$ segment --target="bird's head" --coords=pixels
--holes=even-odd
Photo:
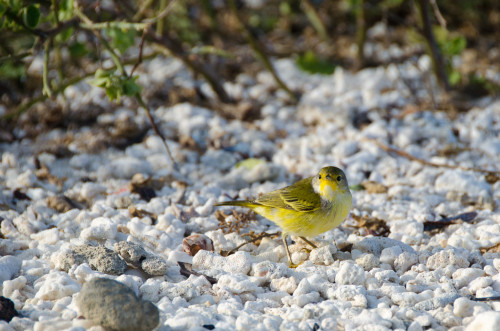
[[[336,167],[331,166],[322,168],[317,175],[313,177],[312,184],[315,192],[319,194],[323,200],[334,201],[337,196],[344,193],[349,192],[349,189],[347,179],[343,171]]]

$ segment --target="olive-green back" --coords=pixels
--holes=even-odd
[[[303,212],[309,212],[321,208],[321,198],[314,190],[312,186],[312,176],[299,181],[287,187],[263,195],[254,201],[254,202],[270,207],[288,209]]]

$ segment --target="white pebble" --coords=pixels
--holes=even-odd
[[[223,257],[214,253],[208,251],[200,250],[193,258],[193,267],[196,269],[201,270],[220,269],[230,273],[248,274],[251,268],[252,259],[248,252],[239,251],[234,254],[227,257]]]
[[[458,253],[453,249],[447,249],[438,252],[429,257],[426,264],[428,269],[432,270],[441,269],[451,265],[459,268],[467,268],[470,264],[468,261],[467,257],[462,255]]]
[[[18,258],[14,256],[4,256],[0,258],[0,284],[4,282],[5,281],[11,280],[13,276],[17,274],[20,270],[21,269],[22,261]]]
[[[330,265],[334,263],[334,259],[332,254],[336,253],[337,250],[335,245],[330,244],[329,245],[320,247],[312,250],[310,253],[309,259],[315,264],[324,265]]]
[[[335,278],[335,282],[339,284],[346,285],[362,285],[366,278],[364,269],[360,266],[349,261],[341,261],[340,269],[337,274]]]
[[[454,301],[453,306],[453,312],[456,316],[461,317],[467,317],[471,316],[476,312],[483,311],[487,311],[491,308],[485,303],[472,301],[464,297],[460,297]]]
[[[483,276],[484,274],[483,270],[474,268],[462,268],[464,269],[459,269],[453,273],[452,277],[456,288],[459,289],[469,284],[474,280],[479,277]]]

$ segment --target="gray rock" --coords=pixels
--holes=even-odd
[[[17,274],[21,268],[22,264],[22,260],[14,256],[5,256],[0,258],[0,284],[4,282],[4,281],[11,280],[13,276]]]
[[[164,275],[167,271],[167,264],[165,260],[148,252],[142,247],[136,243],[125,241],[115,243],[114,247],[115,251],[128,263],[134,266],[134,267],[142,269],[145,273],[151,276],[160,276]]]
[[[373,255],[380,257],[382,251],[386,248],[397,246],[400,247],[403,252],[406,252],[416,254],[415,250],[410,246],[400,241],[385,237],[369,237],[371,238],[366,238],[358,242],[353,245],[353,249],[357,249],[362,252],[375,254]]]
[[[142,261],[141,265],[141,269],[146,273],[149,275],[154,276],[161,276],[166,274],[167,270],[167,265],[166,261],[159,257],[153,256],[151,256]]]
[[[92,280],[84,284],[76,300],[77,305],[81,313],[85,318],[106,328],[123,331],[143,331],[155,329],[159,322],[159,312],[157,307],[150,302],[139,299],[131,289],[125,285],[114,280],[103,278],[93,278]]]
[[[427,310],[425,311],[433,310],[438,308],[442,308],[449,304],[454,302],[454,301],[461,296],[457,293],[450,293],[448,294],[441,295],[439,296],[431,299],[425,300],[420,302],[415,305],[415,309],[420,310]]]
[[[114,248],[115,252],[119,254],[126,262],[132,264],[137,267],[139,267],[142,260],[146,259],[149,254],[145,251],[143,247],[135,243],[126,241],[122,241],[114,244]]]
[[[79,265],[83,263],[88,263],[91,268],[100,272],[107,274],[119,275],[124,273],[127,267],[126,262],[120,258],[118,254],[103,246],[97,246],[84,245],[80,246],[77,246],[73,248],[71,253],[64,254],[59,259],[59,265],[61,269],[67,271],[74,265]]]

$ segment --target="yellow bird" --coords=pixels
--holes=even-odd
[[[237,206],[246,207],[267,218],[279,226],[282,230],[282,239],[286,249],[290,267],[296,267],[299,265],[293,264],[287,242],[287,236],[292,235],[298,236],[314,248],[317,246],[304,237],[314,237],[339,225],[347,217],[352,205],[352,197],[344,171],[336,167],[331,166],[322,168],[316,176],[305,178],[287,187],[267,193],[252,201],[229,201],[216,204],[216,206]]]

